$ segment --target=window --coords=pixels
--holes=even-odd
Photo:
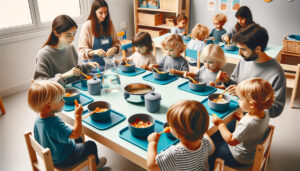
[[[84,21],[87,17],[87,8],[89,4],[88,0],[8,0],[4,1],[0,0],[0,39],[9,37],[28,33],[32,33],[44,30],[49,29],[54,18],[59,15],[64,14],[68,15],[74,19],[78,23]]]

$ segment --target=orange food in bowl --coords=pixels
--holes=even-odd
[[[151,126],[153,124],[151,122],[147,121],[143,121],[138,118],[133,122],[131,124],[132,126],[138,128],[146,128]]]

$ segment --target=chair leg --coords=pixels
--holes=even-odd
[[[3,104],[2,99],[0,96],[0,106],[1,114],[5,114],[6,112],[6,111]]]
[[[122,54],[123,58],[126,58],[126,50],[124,50],[126,49],[122,50]]]
[[[290,103],[290,107],[293,108],[294,101],[296,97],[298,90],[299,86],[300,74],[300,64],[298,64],[296,73],[295,78],[295,82],[292,92]]]

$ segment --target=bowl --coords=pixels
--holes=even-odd
[[[89,112],[90,112],[94,111],[97,107],[101,108],[105,108],[109,109],[103,112],[97,112],[93,114],[90,116],[92,120],[97,121],[108,121],[110,118],[111,110],[111,106],[108,102],[102,101],[96,101],[92,103],[90,103],[87,107]]]
[[[176,139],[176,138],[171,132],[169,133],[164,133],[168,135],[166,136],[171,139]],[[166,124],[165,122],[163,126],[164,128],[169,126],[170,125],[166,122]]]
[[[183,42],[184,41],[190,41],[191,40],[191,36],[189,35],[182,35]]]
[[[214,38],[213,37],[209,37],[205,39],[205,41],[206,45],[211,44],[215,43],[214,42]]]
[[[225,49],[229,51],[234,51],[236,46],[233,44],[227,45],[229,44],[225,44]]]
[[[220,112],[223,112],[228,110],[230,102],[230,100],[229,96],[228,96],[224,94],[222,97],[226,102],[214,102],[214,99],[218,99],[219,95],[221,95],[221,93],[214,93],[216,94],[212,94],[208,96],[208,107],[212,109],[213,110]]]
[[[144,102],[145,99],[144,98],[145,94],[149,93],[154,91],[154,87],[151,86],[146,84],[140,83],[133,83],[126,85],[124,88],[124,99],[130,102],[135,103],[140,103]]]
[[[159,68],[157,69],[161,72],[163,73],[156,73],[158,72],[154,69],[152,69],[153,71],[153,75],[154,79],[159,80],[167,80],[169,77],[169,71],[167,69]]]
[[[140,113],[138,114],[134,114],[128,118],[128,121],[129,129],[132,135],[141,138],[147,138],[149,134],[153,133],[154,131],[155,123],[155,119],[151,116],[147,114],[144,114]],[[141,128],[135,127],[132,125],[134,122],[138,122],[140,121],[146,122],[150,122],[151,125],[149,127]]]
[[[68,88],[66,89],[65,90],[66,94],[65,95],[63,98],[65,102],[65,104],[71,105],[76,103],[73,101],[75,100],[79,101],[80,98],[80,94],[79,90],[72,88]],[[69,93],[68,97],[67,95],[66,97],[67,93]]]
[[[201,91],[205,90],[206,86],[206,83],[205,82],[201,82],[200,80],[195,79],[195,81],[199,82],[197,83],[193,83],[193,81],[191,80],[189,80],[189,88],[192,90],[197,91]]]
[[[129,64],[128,67],[124,61],[122,64],[121,62],[121,71],[126,72],[134,72],[135,70],[135,64],[131,62],[127,63]]]

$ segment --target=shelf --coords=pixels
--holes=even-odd
[[[174,26],[169,26],[165,24],[154,26],[147,25],[139,24],[137,25],[140,26],[148,27],[159,28],[170,29]]]
[[[177,11],[166,10],[162,9],[158,9],[146,8],[142,8],[140,7],[136,9],[143,11],[148,11],[161,12],[173,13],[177,13]]]

